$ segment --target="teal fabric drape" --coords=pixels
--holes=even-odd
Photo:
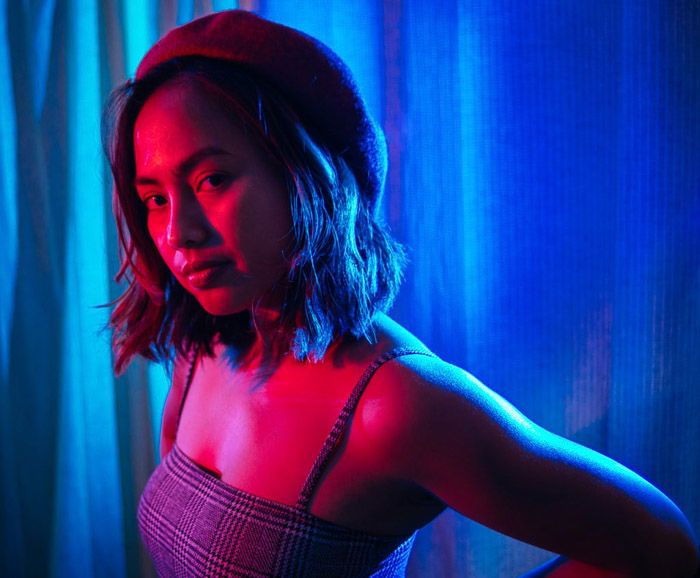
[[[0,269],[0,575],[7,576],[152,576],[136,533],[135,510],[141,489],[155,463],[158,425],[168,381],[160,368],[139,361],[120,379],[113,378],[105,304],[121,291],[111,280],[118,267],[107,172],[99,146],[99,110],[111,88],[132,74],[143,53],[164,31],[197,15],[240,5],[319,37],[340,53],[352,69],[388,139],[391,164],[383,211],[397,236],[410,247],[411,263],[393,315],[447,360],[468,369],[543,426],[603,452],[638,471],[678,503],[696,529],[700,528],[700,391],[696,384],[700,369],[700,193],[700,4],[688,1],[596,0],[584,3],[465,0],[248,1],[136,0],[0,0],[0,226],[5,266]],[[411,577],[446,576],[513,577],[548,558],[548,553],[499,535],[449,511],[419,534],[409,571]]]

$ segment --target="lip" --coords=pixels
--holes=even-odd
[[[193,273],[196,273],[208,269],[218,267],[227,263],[228,261],[221,259],[210,259],[206,260],[198,261],[193,261],[187,262],[181,270],[181,274],[186,277]]]
[[[189,285],[194,288],[205,288],[213,283],[231,262],[220,260],[210,260],[212,261],[191,262],[186,264],[183,268],[181,272],[187,279]]]

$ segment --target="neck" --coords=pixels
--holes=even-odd
[[[248,334],[250,339],[239,343],[232,342],[220,343],[226,348],[228,357],[232,365],[240,369],[249,369],[273,370],[281,364],[288,356],[290,339],[279,326],[280,313],[277,309],[258,307],[251,315],[252,334]]]

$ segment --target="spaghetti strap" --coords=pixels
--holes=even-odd
[[[432,358],[436,355],[424,349],[405,347],[399,347],[386,352],[376,359],[364,372],[353,389],[348,399],[325,442],[305,482],[296,506],[306,512],[320,479],[340,444],[349,420],[370,380],[376,371],[385,363],[397,357],[412,354],[426,355]]]
[[[199,356],[199,348],[194,354],[194,355],[188,371],[183,391],[178,410],[175,433],[179,430],[180,421],[186,398],[188,394],[194,373],[194,369],[197,363]]]

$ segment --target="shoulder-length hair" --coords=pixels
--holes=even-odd
[[[341,155],[331,153],[320,138],[321,131],[305,123],[286,100],[273,88],[233,63],[200,57],[182,57],[162,63],[136,82],[129,81],[112,92],[105,107],[102,122],[102,141],[114,177],[113,208],[117,226],[121,266],[115,279],[128,284],[110,316],[116,372],[121,374],[134,356],[141,355],[151,360],[172,361],[176,354],[198,349],[211,354],[211,343],[216,334],[225,342],[243,344],[252,339],[255,311],[217,317],[206,312],[169,272],[147,231],[146,212],[134,189],[135,167],[133,148],[133,126],[144,103],[164,82],[192,82],[219,97],[249,137],[254,138],[281,168],[289,194],[293,226],[292,248],[286,256],[289,265],[286,277],[282,282],[283,304],[275,332],[281,345],[299,360],[320,360],[333,340],[345,334],[372,339],[371,317],[389,308],[399,288],[406,256],[358,188],[356,178]]]

